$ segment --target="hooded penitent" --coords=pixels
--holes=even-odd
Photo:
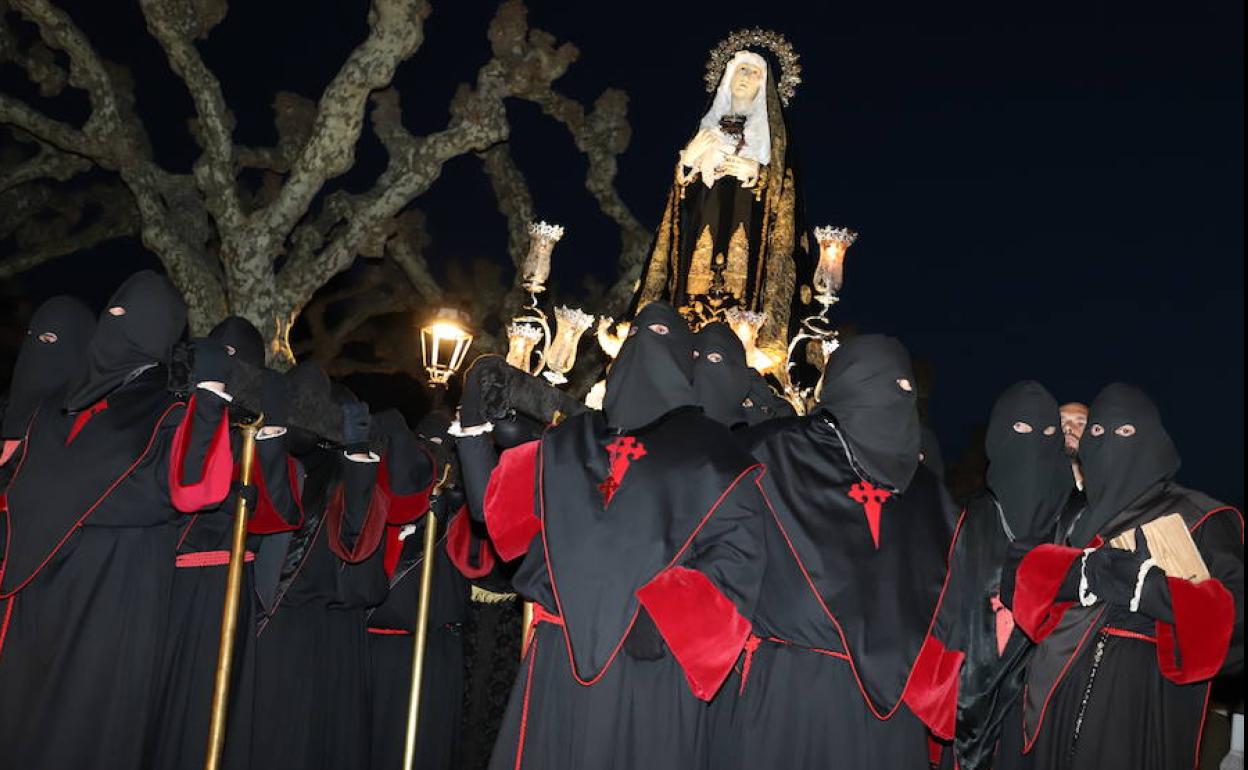
[[[624,432],[635,430],[651,423],[675,408],[696,403],[692,379],[694,363],[693,354],[693,336],[684,320],[669,304],[655,301],[643,309],[632,323],[630,335],[621,348],[607,376],[607,389],[603,404],[603,410],[611,427]]]
[[[713,323],[702,328],[695,336],[694,343],[697,354],[694,364],[693,384],[697,401],[707,416],[730,428],[747,421],[744,402],[750,392],[752,381],[743,346],[735,333],[724,323]]]
[[[7,439],[20,439],[40,402],[74,384],[86,368],[85,354],[96,321],[83,302],[68,296],[57,296],[43,303],[32,316],[18,355],[10,388],[8,407],[5,412],[0,437]]]
[[[66,400],[66,409],[72,412],[87,408],[132,379],[145,368],[168,361],[173,346],[181,335],[186,322],[186,307],[180,295],[168,279],[154,272],[146,270],[134,274],[117,289],[102,312],[87,349],[87,380]]]
[[[1064,455],[1057,401],[1038,381],[1023,381],[1008,388],[998,399],[991,412],[985,442],[989,465],[987,472],[988,487],[1000,504],[1008,527],[1007,534],[1013,537],[1046,536],[1052,533],[1058,514],[1069,495],[1073,480],[1069,459]]]
[[[816,413],[829,413],[848,446],[853,461],[872,480],[898,490],[907,488],[917,468],[920,449],[920,427],[912,368],[908,352],[897,339],[881,335],[861,335],[848,341],[835,352],[826,367]]]
[[[263,337],[253,324],[244,318],[237,316],[232,316],[225,319],[215,326],[208,337],[226,346],[227,352],[235,359],[253,367],[260,367],[264,365],[265,357],[265,346]]]
[[[1072,528],[1071,545],[1081,545],[1088,542],[1131,503],[1157,485],[1174,477],[1180,466],[1179,453],[1163,426],[1157,406],[1141,390],[1116,382],[1104,388],[1092,403],[1086,431],[1080,443],[1079,456],[1084,476],[1088,507]]]
[[[1053,538],[1056,521],[1070,491],[1073,479],[1068,458],[1064,454],[1057,402],[1043,386],[1033,381],[1022,381],[1006,389],[993,406],[987,431],[988,489],[972,498],[967,506],[967,519],[953,558],[956,621],[962,640],[960,647],[966,657],[959,678],[957,732],[954,745],[959,765],[967,770],[979,770],[993,765],[994,758],[1000,757],[999,766],[1013,767],[1006,758],[1021,756],[1019,724],[1011,716],[1023,691],[1025,669],[1033,648],[1001,601],[1002,567],[1014,542]]]
[[[756,623],[767,633],[817,648],[843,651],[851,657],[863,696],[878,715],[889,714],[900,701],[940,602],[947,573],[948,552],[956,529],[957,511],[939,481],[927,468],[918,468],[919,426],[913,394],[897,382],[911,379],[908,357],[898,341],[884,336],[859,336],[839,348],[828,365],[819,406],[806,418],[781,421],[775,430],[764,432],[752,452],[768,468],[763,483],[782,535],[773,541],[784,545],[769,552],[768,576],[780,582],[763,594],[785,598],[760,602]],[[812,591],[794,595],[782,577],[788,568]]]

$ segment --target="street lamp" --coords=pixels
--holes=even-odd
[[[422,361],[431,387],[445,386],[462,365],[474,338],[469,328],[469,316],[464,312],[450,308],[440,308],[428,324],[421,327],[421,349]]]

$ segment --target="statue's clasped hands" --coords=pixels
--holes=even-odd
[[[732,155],[725,157],[716,168],[716,176],[731,176],[739,180],[743,188],[752,188],[758,181],[760,166],[758,162],[744,157]]]

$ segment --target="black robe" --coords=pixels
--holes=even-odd
[[[928,761],[927,729],[952,733],[958,656],[945,648],[953,643],[948,629],[935,628],[959,516],[934,474],[920,466],[907,489],[886,499],[878,516],[878,547],[865,508],[850,495],[861,482],[845,457],[839,440],[819,417],[770,423],[753,455],[769,469],[762,483],[769,506],[762,523],[766,525],[767,567],[755,617],[751,651],[714,705],[713,764],[716,769],[778,767],[925,768]]]
[[[170,630],[166,637],[160,665],[160,706],[162,725],[158,733],[153,765],[164,770],[201,768],[209,729],[229,555],[237,497],[233,494],[220,506],[191,515],[179,522],[171,600]],[[258,605],[252,567],[258,538],[298,528],[302,518],[294,486],[298,472],[287,452],[287,438],[283,435],[257,441],[252,483],[257,489],[255,510],[249,512],[249,544],[244,569],[234,650],[223,767],[246,768],[251,747],[255,685],[255,647]],[[234,431],[230,432],[235,458],[241,455],[241,437]],[[231,479],[237,483],[240,468],[236,462]]]
[[[951,577],[945,606],[952,614],[953,646],[967,656],[959,678],[957,725],[953,749],[962,770],[1014,770],[1030,767],[1031,759],[1022,752],[1021,725],[1021,702],[1026,662],[1034,645],[1015,625],[1012,614],[1000,601],[1001,572],[1010,543],[991,492],[982,491],[969,501],[951,565]]]
[[[415,532],[404,540],[400,557],[390,576],[390,592],[383,603],[369,613],[368,624],[371,663],[372,729],[372,758],[370,767],[374,770],[401,770],[410,694],[414,626],[419,608],[424,522],[422,518]],[[445,532],[436,547],[415,767],[431,770],[453,770],[460,767],[460,726],[463,691],[463,646],[461,631],[467,615],[469,584],[449,558]]]
[[[386,516],[386,500],[375,484],[379,463],[351,461],[339,451],[317,451],[303,459],[307,470],[302,499],[305,521],[291,541],[290,551],[274,608],[261,620],[256,649],[256,688],[251,766],[270,770],[322,768],[329,770],[367,766],[370,744],[368,678],[369,658],[365,613],[385,599],[387,584],[380,544]]]
[[[1094,546],[1172,512],[1181,514],[1212,577],[1199,583],[1167,576],[1173,624],[1101,602],[1085,608],[1058,595],[1072,570],[1078,570],[1082,549],[1057,545],[1041,545],[1026,556],[1018,568],[1013,610],[1017,625],[1039,643],[1029,665],[1024,700],[1023,739],[1039,770],[1174,770],[1195,766],[1212,678],[1219,673],[1239,670],[1243,661],[1243,517],[1235,509],[1173,483],[1163,481],[1107,523],[1090,546]],[[1074,738],[1081,713],[1083,717],[1077,742]]]
[[[199,391],[191,408],[167,393],[165,368],[155,366],[74,417],[46,408],[36,415],[8,493],[10,536],[0,590],[0,764],[25,770],[101,769],[120,770],[149,767],[153,738],[164,726],[157,704],[158,660],[169,629],[169,606],[174,570],[175,521],[182,512],[218,505],[229,491],[230,452],[224,400]],[[174,470],[197,467],[196,483],[179,485]]]
[[[625,436],[611,435],[599,413],[579,415],[548,431],[543,439],[505,452],[490,482],[484,509],[496,550],[504,560],[525,556],[513,582],[520,595],[535,602],[535,626],[492,758],[491,768],[580,768],[698,768],[705,760],[706,702],[716,695],[744,646],[762,569],[760,469],[738,448],[727,431],[692,408],[681,408]],[[664,639],[667,650],[658,660],[637,660],[621,649],[643,607]],[[606,446],[629,446],[631,463],[612,462]]]

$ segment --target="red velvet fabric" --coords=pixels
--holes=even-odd
[[[534,440],[507,450],[500,455],[498,464],[491,475],[484,497],[484,511],[487,527],[496,552],[505,561],[512,561],[524,555],[532,539],[540,530],[540,521],[534,513],[537,453],[541,442]]]
[[[190,437],[197,395],[192,395],[174,435],[170,456],[169,479],[171,501],[176,509],[187,514],[218,504],[224,500],[229,493],[233,472],[233,459],[230,445],[228,413],[222,401],[221,418],[213,436],[197,482],[186,484],[182,482],[184,461]]]
[[[704,574],[692,569],[676,566],[663,571],[636,592],[640,602],[650,614],[665,641],[684,671],[691,690],[697,698],[708,701],[715,695],[734,665],[750,633],[750,623]]]
[[[392,578],[401,556],[404,541],[399,538],[403,525],[386,525],[383,537],[383,566],[387,578]]]
[[[388,509],[388,498],[378,486],[374,484],[364,524],[353,545],[348,549],[342,538],[342,525],[345,502],[345,490],[343,485],[339,484],[325,512],[325,524],[328,530],[328,546],[343,561],[352,564],[362,562],[374,554],[380,545],[385,532]]]
[[[1059,624],[1066,610],[1073,606],[1074,602],[1057,602],[1056,597],[1071,567],[1082,555],[1081,549],[1045,544],[1037,547],[1027,554],[1019,565],[1016,577],[1013,605],[1013,617],[1016,624],[1034,641],[1039,642],[1049,635]]]
[[[454,516],[448,528],[446,539],[447,554],[454,566],[468,579],[482,578],[493,570],[496,560],[493,550],[488,541],[472,538],[470,518],[467,507],[463,506]],[[473,553],[475,549],[477,566],[473,566]]]
[[[248,524],[248,533],[258,535],[266,535],[297,530],[303,524],[304,516],[298,486],[298,470],[296,460],[287,456],[287,469],[291,494],[299,513],[297,522],[291,523],[286,522],[274,505],[268,491],[263,473],[258,463],[254,464],[251,483],[257,487],[257,498],[256,509],[252,512]],[[239,476],[240,472],[236,467],[235,476]]]
[[[9,439],[3,441],[3,447],[0,451],[0,466],[4,466],[16,452],[17,449],[22,442],[22,439]]]
[[[378,471],[377,484],[389,498],[389,505],[387,523],[393,525],[401,525],[411,523],[425,514],[429,508],[429,502],[434,483],[432,477],[428,486],[424,489],[410,494],[402,495],[394,493],[390,485],[389,463],[387,458],[383,458]]]
[[[935,636],[929,634],[915,661],[910,678],[903,694],[903,700],[914,714],[926,725],[932,734],[943,740],[950,740],[954,737],[960,669],[965,658],[964,652],[947,649]]]
[[[1177,684],[1188,684],[1207,680],[1217,675],[1225,660],[1231,639],[1235,618],[1235,607],[1233,595],[1218,579],[1208,579],[1198,583],[1167,576],[1175,624],[1171,625],[1160,621],[1156,622],[1157,652],[1159,667],[1163,676]]]

